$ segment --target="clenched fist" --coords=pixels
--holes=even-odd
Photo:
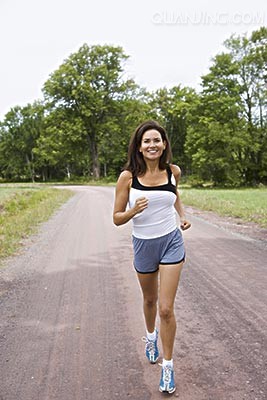
[[[189,229],[191,227],[191,223],[188,221],[184,219],[181,219],[180,223],[180,227],[183,231]]]
[[[135,202],[134,208],[136,212],[136,213],[140,213],[145,209],[148,207],[148,199],[144,197],[139,197],[141,198],[137,198]]]

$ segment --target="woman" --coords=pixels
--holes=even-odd
[[[163,348],[163,359],[159,390],[163,392],[173,393],[175,389],[173,362],[172,356],[176,329],[176,322],[174,312],[174,303],[180,275],[185,258],[185,251],[181,231],[177,228],[176,211],[180,218],[180,226],[182,230],[189,229],[191,225],[185,218],[183,208],[177,191],[177,187],[181,173],[179,166],[170,164],[171,152],[170,144],[164,128],[154,121],[147,121],[138,126],[131,139],[128,152],[128,161],[124,171],[120,175],[117,183],[113,217],[114,223],[119,226],[126,223],[132,219],[133,225],[133,236],[134,264],[143,295],[143,308],[146,326],[146,355],[150,363],[155,363],[159,357],[157,342],[159,332],[155,326],[157,312],[158,296],[159,295],[160,334]]]

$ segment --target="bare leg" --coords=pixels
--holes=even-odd
[[[183,264],[183,261],[182,263],[171,265],[160,265],[160,285],[159,304],[160,326],[160,332],[163,349],[163,358],[167,360],[172,359],[174,342],[176,330],[176,321],[174,313],[174,303]]]
[[[157,312],[158,288],[158,271],[156,272],[147,274],[143,274],[137,273],[140,285],[143,295],[143,308],[146,326],[148,332],[152,333],[155,328],[155,323]]]

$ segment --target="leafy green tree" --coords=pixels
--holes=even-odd
[[[194,113],[197,117],[192,121],[186,140],[186,151],[192,160],[193,172],[212,180],[216,183],[240,184],[258,182],[266,176],[264,172],[266,164],[264,156],[266,149],[266,93],[265,81],[266,77],[266,45],[267,31],[264,27],[257,31],[253,32],[250,38],[246,36],[233,36],[224,43],[228,52],[217,55],[214,59],[209,73],[202,77],[202,86],[201,101]]]
[[[127,160],[127,153],[130,137],[134,130],[136,129],[137,125],[146,119],[148,119],[149,107],[144,101],[141,94],[136,93],[133,97],[119,101],[117,104],[118,109],[113,118],[109,118],[108,122],[104,125],[100,135],[99,148],[99,160],[103,168],[103,176],[117,177]]]
[[[166,128],[172,146],[174,161],[180,165],[185,173],[190,170],[190,161],[185,152],[185,144],[189,122],[192,117],[191,111],[196,103],[198,102],[198,96],[194,89],[186,87],[182,88],[181,86],[176,86],[170,89],[164,88],[158,90],[151,95],[150,105],[151,109],[151,116],[161,122]]]
[[[234,130],[232,124],[222,124],[210,117],[203,117],[198,119],[197,126],[190,126],[187,137],[186,148],[189,154],[192,158],[192,168],[191,172],[193,176],[197,175],[200,179],[200,182],[211,181],[218,185],[240,185],[240,183],[244,183],[243,170],[244,159],[243,158],[243,147],[246,146],[246,130],[242,131],[241,126],[237,129],[238,136]]]
[[[57,178],[59,179],[67,177],[69,179],[74,175],[78,176],[83,175],[88,175],[90,170],[88,155],[86,148],[84,126],[82,122],[78,117],[74,118],[64,107],[50,110],[46,113],[44,121],[42,133],[38,139],[35,147],[33,151],[38,161],[38,166],[43,180],[53,179]]]
[[[266,136],[267,132],[266,128],[267,106],[267,90],[266,86],[267,72],[267,28],[262,26],[258,31],[254,31],[249,38],[245,35],[241,37],[239,36],[232,36],[225,44],[232,57],[234,65],[237,65],[239,72],[235,77],[240,87],[240,97],[242,104],[242,113],[247,122],[247,130],[253,144],[253,146],[248,146],[246,150],[246,158],[248,162],[245,173],[247,181],[258,181],[263,169],[263,155],[266,150]]]
[[[43,125],[44,110],[42,102],[36,102],[23,107],[14,107],[6,114],[1,126],[0,149],[0,163],[2,176],[6,179],[30,179],[34,182],[36,173],[35,168],[36,159],[35,159],[33,150],[41,133]]]
[[[78,124],[79,128],[72,130],[72,134],[80,135],[80,141],[87,147],[93,176],[97,178],[100,176],[99,151],[99,145],[102,140],[103,143],[103,135],[107,130],[107,126],[110,125],[118,111],[118,102],[123,100],[133,94],[136,86],[132,80],[123,81],[123,63],[129,58],[124,53],[121,47],[103,46],[89,46],[85,43],[77,52],[73,54],[53,73],[45,84],[43,89],[46,100],[50,102],[50,106],[55,109],[64,109],[67,114],[68,121],[71,121],[73,128]]]

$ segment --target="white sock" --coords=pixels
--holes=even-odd
[[[147,331],[146,332],[147,338],[152,341],[153,339],[153,341],[156,340],[156,330],[155,328],[153,333],[151,333]]]
[[[169,360],[167,360],[163,358],[162,366],[164,367],[168,366],[172,368],[173,368],[173,359]]]

